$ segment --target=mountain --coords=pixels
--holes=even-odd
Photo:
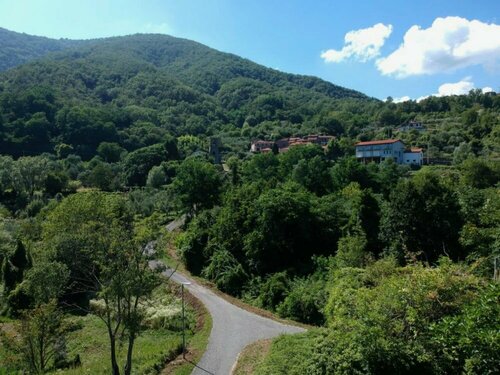
[[[29,35],[27,34],[14,32],[0,27],[0,71],[3,71],[43,56],[51,52],[58,51],[81,44],[82,41],[63,39],[58,40],[49,38]]]
[[[222,84],[232,79],[240,77],[253,79],[273,85],[282,86],[287,84],[321,93],[333,98],[367,98],[364,94],[335,85],[315,77],[287,74],[257,64],[232,54],[220,52],[198,43],[189,40],[156,34],[140,34],[122,37],[106,38],[87,41],[65,40],[57,40],[20,34],[0,29],[0,49],[6,61],[2,63],[5,67],[10,67],[48,54],[55,51],[64,51],[57,54],[51,54],[48,59],[66,67],[79,70],[85,65],[113,68],[129,77],[142,71],[160,70],[169,76],[212,95],[219,90]],[[47,77],[46,81],[58,77]],[[80,48],[66,49],[77,46]],[[51,71],[56,74],[63,72]]]
[[[362,93],[335,85],[315,77],[290,74],[271,69],[234,55],[218,51],[193,41],[158,34],[138,34],[129,36],[99,39],[82,42],[63,41],[58,46],[65,49],[49,53],[38,59],[0,73],[0,149],[15,156],[53,151],[56,145],[65,143],[84,158],[92,157],[101,141],[117,142],[129,151],[159,142],[168,135],[210,135],[231,132],[233,139],[245,124],[254,130],[244,132],[245,142],[240,138],[239,151],[248,146],[241,146],[251,138],[269,134],[271,124],[282,136],[315,131],[330,132],[328,124],[318,125],[318,114],[332,111],[347,100],[365,103],[379,103]]]

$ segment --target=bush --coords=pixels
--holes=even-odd
[[[344,268],[338,270],[334,273],[328,302],[325,312],[329,329],[317,343],[308,373],[362,374],[383,374],[390,373],[407,374],[440,373],[439,355],[436,351],[431,339],[432,333],[429,327],[440,322],[444,317],[451,317],[459,313],[461,309],[475,299],[482,288],[481,280],[470,274],[464,266],[452,264],[449,260],[443,259],[436,268],[426,267],[419,265],[397,267],[393,260],[383,260],[370,265],[366,269]]]
[[[280,272],[272,275],[263,283],[261,287],[260,296],[261,302],[263,307],[268,308],[273,310],[284,300],[290,289],[290,280],[286,272]]]
[[[291,284],[290,291],[282,303],[278,305],[277,312],[281,317],[291,319],[305,323],[319,325],[323,324],[325,319],[322,311],[327,299],[327,292],[325,286],[326,282],[322,280],[315,280],[310,277],[306,279],[296,279]]]
[[[203,269],[202,276],[214,282],[219,289],[233,295],[240,295],[242,291],[242,288],[248,277],[242,266],[234,257],[230,252],[224,249],[218,249],[213,254],[208,265]]]
[[[500,284],[492,283],[482,292],[478,299],[465,307],[459,315],[445,318],[440,322],[430,327],[433,334],[432,340],[437,349],[440,364],[444,371],[448,373],[483,374],[500,374],[500,316]]]

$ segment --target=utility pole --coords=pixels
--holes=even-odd
[[[185,312],[184,291],[184,287],[192,284],[189,282],[184,282],[182,283],[181,284],[181,289],[182,309],[182,345],[183,359],[185,359],[186,349],[186,343],[185,330],[186,326],[185,321]]]

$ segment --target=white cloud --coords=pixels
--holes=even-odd
[[[393,102],[395,103],[399,103],[404,102],[411,100],[412,99],[408,96],[402,96],[404,97],[399,97],[393,98]]]
[[[426,96],[421,96],[416,99],[416,101],[417,103],[430,97],[431,96],[433,95],[424,95]]]
[[[165,34],[170,34],[172,33],[172,29],[170,27],[167,23],[163,23],[157,24],[149,23],[143,26],[143,31],[144,33]]]
[[[440,96],[461,95],[468,94],[470,90],[474,89],[474,83],[470,81],[469,77],[455,83],[446,83],[439,86],[437,94],[433,94],[436,96]]]
[[[380,53],[380,48],[384,45],[385,41],[390,35],[392,31],[392,25],[386,25],[379,23],[371,27],[363,29],[349,31],[345,36],[345,46],[340,50],[330,49],[321,53],[321,57],[327,62],[337,63],[352,57],[357,60],[364,62],[377,57]]]
[[[464,95],[468,94],[471,90],[475,89],[475,84],[471,81],[471,77],[466,77],[459,82],[451,83],[445,83],[439,86],[438,91],[439,92],[429,95],[422,96],[416,99],[417,103],[432,96],[441,97],[445,96],[458,95]],[[406,101],[411,100],[408,96],[402,96],[404,97],[394,99],[394,102],[397,103]],[[490,87],[485,87],[480,90],[484,93],[493,92],[494,90]]]
[[[500,25],[483,23],[477,20],[470,21],[460,17],[448,17],[444,18],[436,18],[430,28],[424,29],[417,25],[412,26],[406,33],[403,42],[398,49],[386,57],[377,60],[376,65],[383,75],[393,75],[399,78],[415,75],[441,73],[439,72],[451,71],[468,66],[481,64],[493,66],[500,58]]]

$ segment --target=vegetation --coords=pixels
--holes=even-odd
[[[0,29],[0,72],[43,56],[48,53],[58,51],[78,45],[83,42],[64,39],[58,40],[18,33],[1,28]]]
[[[254,369],[257,374],[449,373],[492,374],[499,371],[498,281],[492,281],[494,260],[500,256],[499,135],[500,95],[473,91],[467,95],[426,99],[420,102],[381,102],[315,78],[285,74],[189,41],[156,34],[90,41],[0,74],[0,238],[2,339],[2,368],[37,373],[61,370],[69,373],[94,372],[106,357],[106,373],[157,373],[178,349],[178,302],[148,265],[151,256],[160,256],[161,246],[152,247],[166,223],[184,213],[187,223],[176,245],[187,270],[212,281],[219,289],[288,318],[319,326],[306,334],[279,338],[271,344],[269,355]],[[391,162],[360,164],[353,156],[355,141],[399,136],[409,146],[425,147],[430,160],[445,163],[414,169]],[[257,138],[273,140],[322,132],[336,137],[325,150],[313,145],[294,146],[284,153],[249,154],[250,140]],[[223,166],[215,165],[207,147],[212,137],[220,138]],[[400,131],[397,126],[410,120],[423,121],[427,131]],[[155,340],[166,345],[155,351]]]

